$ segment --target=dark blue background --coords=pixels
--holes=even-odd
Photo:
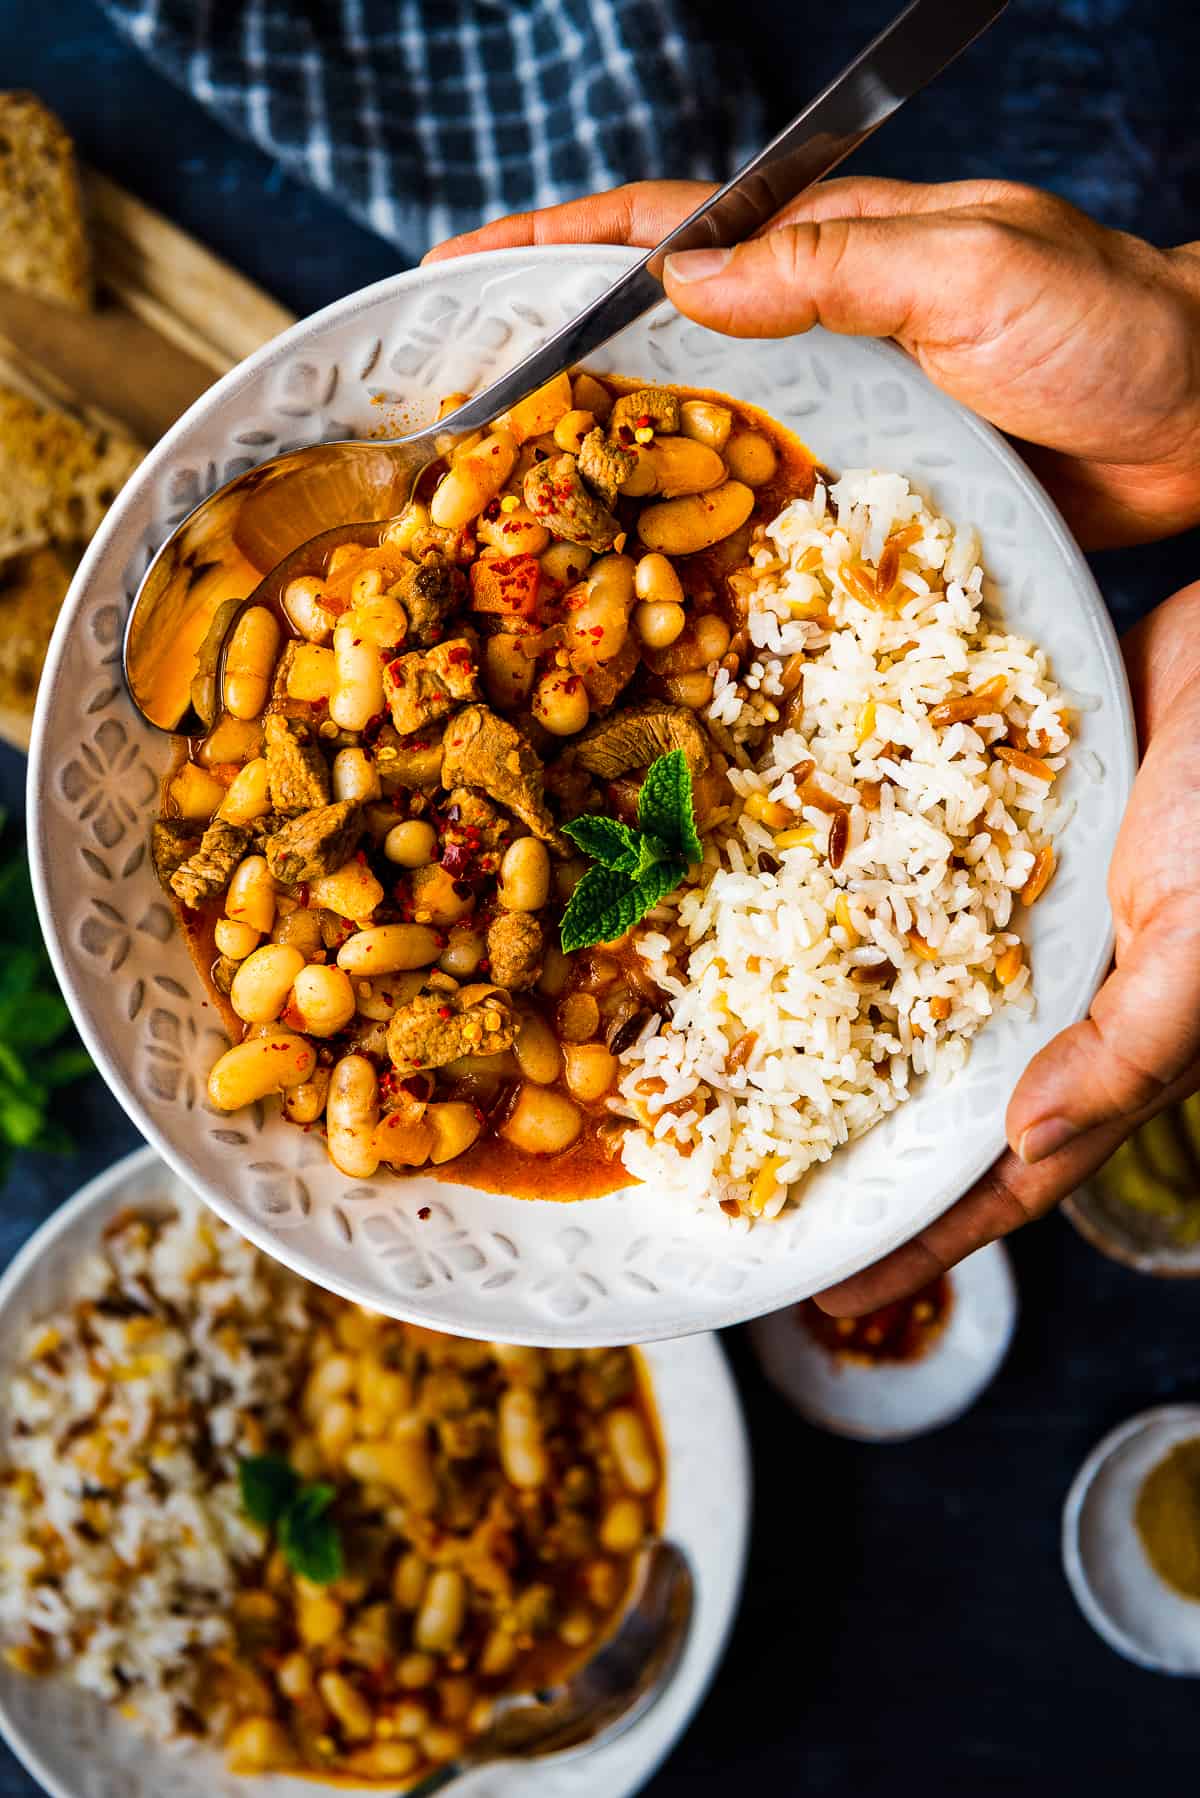
[[[1059,1572],[1059,1509],[1073,1470],[1097,1436],[1134,1410],[1165,1399],[1200,1397],[1200,1336],[1195,1288],[1142,1280],[1101,1260],[1055,1218],[1014,1240],[1024,1314],[1010,1362],[974,1413],[951,1429],[907,1447],[867,1449],[806,1430],[764,1387],[739,1337],[728,1340],[750,1418],[758,1486],[748,1590],[730,1653],[695,1726],[650,1789],[655,1798],[816,1793],[845,1798],[967,1798],[1019,1789],[1030,1798],[1115,1797],[1140,1784],[1173,1796],[1195,1786],[1195,1689],[1129,1668],[1101,1645],[1078,1616]],[[1200,237],[1200,135],[1195,128],[1200,19],[1171,0],[1015,0],[1005,20],[970,56],[867,146],[856,168],[925,180],[1000,173],[1053,187],[1109,222],[1167,244]],[[146,67],[85,0],[0,0],[0,86],[31,86],[61,112],[88,159],[162,209],[301,313],[394,269],[396,252],[280,173]],[[760,79],[780,123],[889,15],[888,1],[740,0],[735,10],[704,0],[716,18],[734,12],[756,46]],[[71,1096],[80,1153],[70,1161],[23,1158],[0,1199],[0,1264],[65,1195],[137,1141],[119,1109],[96,1079]],[[1197,533],[1168,545],[1096,560],[1117,618],[1127,622],[1200,571]],[[0,751],[0,794],[17,814],[23,809],[23,760]],[[37,1788],[0,1748],[0,1798],[28,1798]]]

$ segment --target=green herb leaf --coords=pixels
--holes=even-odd
[[[301,1489],[301,1479],[286,1461],[277,1456],[262,1455],[240,1459],[237,1468],[242,1505],[252,1520],[267,1528],[274,1526],[285,1514]]]
[[[687,865],[681,860],[669,861],[656,861],[636,882],[642,903],[640,915],[644,916],[648,912],[679,885],[687,873]]]
[[[288,1564],[299,1575],[317,1584],[327,1584],[341,1577],[344,1563],[341,1539],[336,1523],[326,1514],[335,1496],[334,1487],[323,1484],[315,1484],[304,1487],[284,1513],[279,1526],[279,1545]]]
[[[632,853],[636,859],[638,834],[623,822],[601,815],[587,814],[563,825],[563,832],[583,851],[602,865],[609,868],[618,867]]]
[[[72,1083],[90,1074],[94,1070],[91,1058],[83,1048],[66,1047],[58,1050],[39,1061],[38,1068],[40,1078],[47,1088],[52,1090]]]
[[[639,794],[638,822],[642,831],[659,837],[690,864],[702,858],[703,850],[695,823],[691,773],[683,750],[676,749],[656,759],[649,768]]]
[[[561,946],[566,953],[623,935],[643,914],[645,907],[640,886],[627,875],[606,868],[594,867],[587,871],[574,891],[563,916],[560,933]]]

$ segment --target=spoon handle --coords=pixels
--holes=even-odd
[[[767,224],[784,205],[829,172],[972,43],[1004,10],[1008,0],[915,0],[762,150],[594,301],[501,378],[438,424],[440,430],[463,432],[482,427],[552,377],[586,358],[662,300],[661,270],[667,254],[700,247],[731,247]]]

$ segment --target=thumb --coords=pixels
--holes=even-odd
[[[1095,1000],[1088,1019],[1060,1034],[1030,1062],[1010,1102],[1007,1119],[1008,1141],[1026,1164],[1040,1162],[1094,1129],[1123,1122],[1130,1127],[1195,1087],[1192,1072],[1200,1061],[1200,919],[1185,895],[1165,902],[1139,930]]]
[[[982,222],[954,215],[816,219],[775,229],[728,250],[702,249],[667,257],[663,285],[675,306],[697,322],[732,336],[783,336],[805,331],[819,323],[837,333],[919,339],[937,335],[944,315],[947,335],[958,338],[975,324],[972,301],[985,299],[977,290],[979,259],[951,241],[954,234],[980,229]]]

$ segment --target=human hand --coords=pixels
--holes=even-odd
[[[975,181],[932,186],[853,178],[824,182],[787,207],[763,234],[731,251],[699,251],[667,259],[664,286],[677,308],[703,325],[738,336],[782,336],[821,324],[835,332],[894,338],[940,387],[1016,438],[1086,548],[1099,548],[1163,537],[1200,521],[1200,244],[1165,252],[1096,223],[1051,195],[1003,182]],[[692,182],[651,182],[503,220],[434,249],[426,261],[485,249],[547,243],[621,243],[652,247],[711,191]]]
[[[1200,709],[1200,586],[1197,582],[1162,605],[1128,635],[1123,646],[1145,753],[1117,842],[1108,884],[1116,929],[1116,963],[1084,1022],[1061,1033],[1030,1063],[1009,1105],[1006,1124],[1010,1149],[971,1191],[918,1237],[876,1264],[820,1296],[821,1306],[837,1315],[856,1315],[906,1295],[980,1246],[1043,1214],[1100,1166],[1137,1124],[1200,1088]]]

